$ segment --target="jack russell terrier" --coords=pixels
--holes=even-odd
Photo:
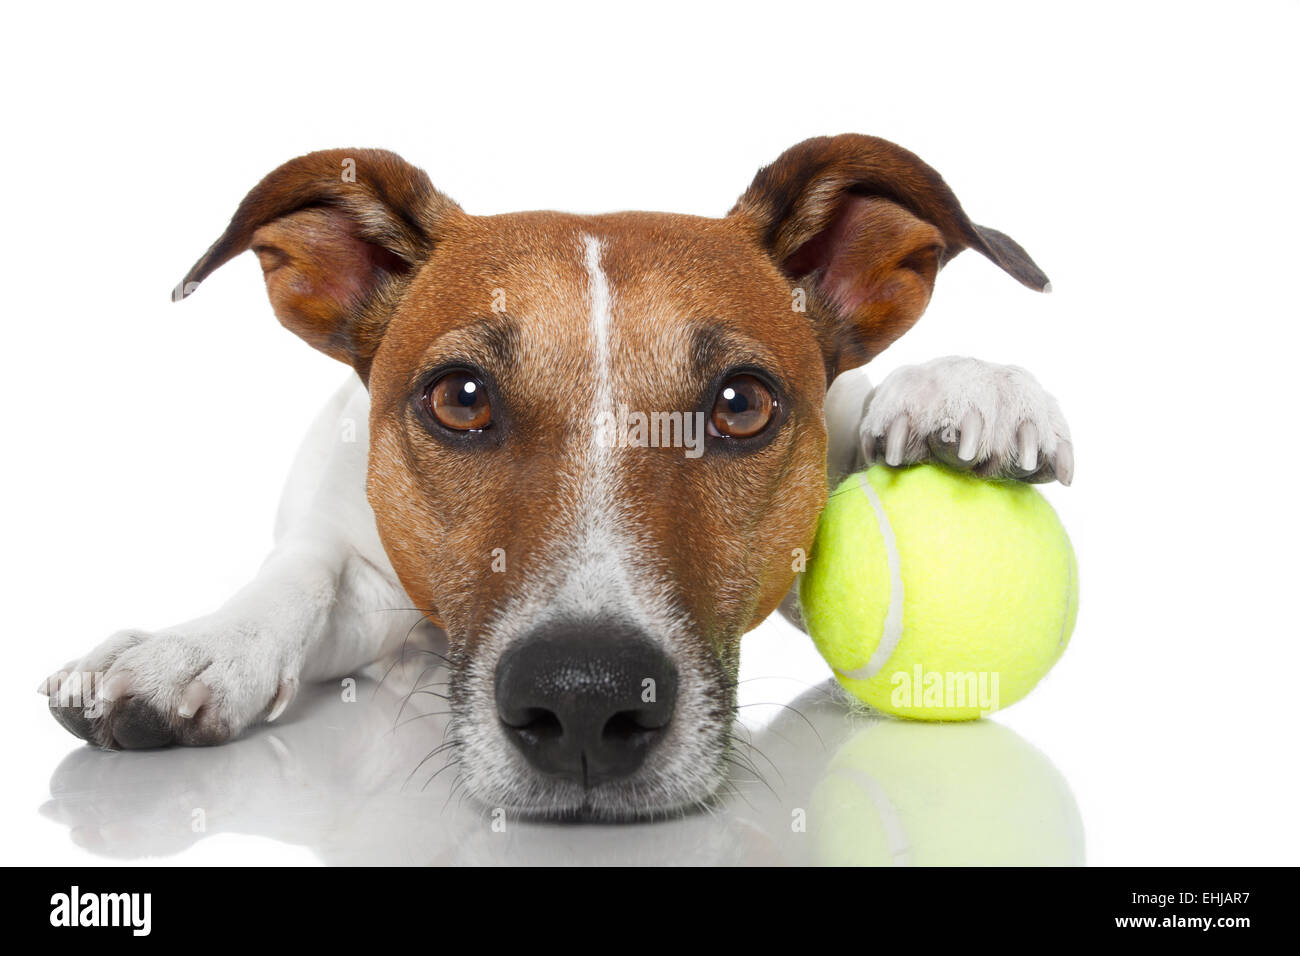
[[[911,152],[876,137],[846,135],[805,140],[764,169],[723,219],[657,213],[469,215],[396,154],[363,149],[314,152],[275,169],[242,201],[227,229],[176,288],[178,300],[236,254],[255,251],[279,322],[317,348],[356,370],[307,435],[283,494],[274,549],[254,580],[215,613],[159,632],[121,631],[46,681],[54,716],[75,735],[105,747],[219,744],[284,713],[301,682],[343,677],[397,652],[410,628],[387,610],[416,611],[445,634],[451,715],[448,744],[468,789],[482,802],[524,814],[608,819],[663,815],[706,803],[726,775],[741,637],[779,607],[798,623],[791,587],[828,493],[840,476],[876,460],[896,467],[931,458],[993,478],[1071,482],[1074,459],[1067,426],[1056,403],[1025,370],[955,357],[897,370],[873,391],[861,369],[921,317],[940,267],[965,248],[973,248],[1032,290],[1048,291],[1048,278],[1008,235],[972,223],[943,179]],[[647,421],[667,427],[669,441],[645,441]],[[355,441],[340,436],[345,421],[357,422]]]

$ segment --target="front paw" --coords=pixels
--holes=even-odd
[[[993,364],[970,358],[950,357],[895,370],[871,393],[859,431],[865,463],[882,461],[891,466],[902,466],[930,459],[989,478],[1005,478],[1034,482],[1058,481],[1069,486],[1074,472],[1073,450],[1067,425],[1057,403],[1025,369]]]
[[[74,735],[105,748],[137,749],[171,745],[212,745],[232,740],[260,718],[274,719],[286,708],[297,688],[297,678],[276,659],[272,643],[247,630],[188,626],[167,632],[119,631],[90,653],[47,678],[40,689],[49,696],[52,716]]]

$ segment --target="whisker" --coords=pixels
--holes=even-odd
[[[448,760],[445,764],[430,776],[421,787],[421,793],[431,784],[436,777],[451,767],[458,765],[459,761],[454,758]]]
[[[408,630],[403,639],[400,650],[382,676],[372,695],[372,700],[375,699],[394,668],[400,663],[405,663],[405,656],[408,651],[408,644],[412,634],[422,621],[417,620]],[[414,648],[410,650],[433,655],[446,661],[446,658],[429,649],[423,648]]]
[[[727,781],[726,786],[731,793],[745,803],[751,810],[756,812],[756,809],[752,803],[731,781]]]
[[[797,678],[786,675],[767,675],[765,676],[757,676],[734,682],[727,685],[730,689],[746,683],[762,680],[783,680],[797,683],[809,688],[819,687],[821,682],[813,683]]]
[[[458,810],[462,809],[466,800],[471,796],[468,786],[466,786],[461,788],[457,806]]]
[[[443,700],[450,701],[450,696],[435,691],[418,689],[410,692],[410,696],[432,696]]]
[[[394,724],[400,718],[411,698],[418,691],[422,692],[419,687],[413,686],[411,690],[404,696],[394,716]],[[414,684],[418,685],[428,671],[439,666],[435,664],[433,665],[427,665],[416,678]],[[429,686],[436,686],[436,684],[430,684]],[[444,696],[444,699],[450,699]]]
[[[438,747],[426,754],[421,760],[412,770],[408,775],[402,786],[404,789],[411,779],[427,761],[433,757],[439,752]]]
[[[783,786],[788,785],[779,767],[757,745],[753,743],[752,738],[742,741],[733,734],[728,733],[728,739],[734,742],[744,743],[747,748],[751,751],[764,759],[767,763],[776,773],[780,779]],[[745,729],[748,735],[748,729],[737,723],[735,726]]]
[[[746,760],[733,752],[724,757],[724,761],[738,767],[748,772],[764,787],[771,792],[774,797],[780,797],[765,777],[752,762]]]
[[[734,752],[724,757],[724,761],[729,763],[744,770],[756,779],[761,780],[761,774],[757,768],[752,762],[748,761],[740,755]]]
[[[450,658],[438,652],[428,648],[412,647],[407,650],[407,653],[414,654],[421,654],[435,657],[444,662],[450,664]]]
[[[825,750],[825,742],[810,719],[797,709],[787,704],[776,702],[757,702],[754,703],[737,706],[737,710],[747,707],[756,706],[773,706],[788,710],[797,716],[807,724],[819,741]]]
[[[444,803],[440,813],[445,814],[452,798],[456,794],[457,789],[461,787],[464,780],[463,774],[458,773],[449,792],[447,799]]]
[[[778,765],[773,761],[758,747],[751,743],[749,745],[752,751],[765,760],[770,767],[775,771],[783,786],[788,785]]]
[[[450,716],[450,711],[442,711],[438,712],[429,712],[415,715],[396,724],[387,732],[392,735],[401,727],[418,720],[433,717],[437,717]],[[445,742],[439,746],[448,746]]]
[[[697,798],[693,801],[693,806],[698,810],[706,813],[714,819],[718,819],[719,815],[719,809],[716,805],[716,790],[715,794],[711,794],[709,797]],[[683,817],[686,813],[683,811]]]

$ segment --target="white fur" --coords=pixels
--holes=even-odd
[[[187,726],[181,710],[183,696],[196,678],[211,690],[210,701],[188,722],[201,727],[206,742],[233,737],[272,713],[272,704],[300,682],[349,675],[395,651],[421,616],[413,610],[384,552],[365,493],[370,396],[353,376],[315,421],[300,450],[281,499],[274,549],[255,578],[215,613],[153,633],[123,630],[66,669],[98,673],[97,687],[117,681],[175,725]],[[722,777],[717,736],[726,733],[731,716],[720,710],[707,664],[686,620],[672,610],[669,586],[638,556],[640,546],[619,491],[619,456],[630,452],[602,445],[594,434],[584,447],[575,447],[571,473],[579,508],[564,517],[571,533],[550,543],[551,559],[539,563],[546,570],[524,583],[496,616],[482,650],[467,664],[465,708],[452,717],[461,748],[462,769],[472,790],[500,805],[537,809],[539,802],[564,810],[586,797],[540,780],[502,736],[495,714],[492,676],[501,653],[514,640],[552,615],[621,613],[666,647],[679,669],[677,720],[628,790],[589,810],[615,816],[630,808],[667,810],[707,797]],[[863,370],[840,376],[826,399],[832,479],[859,464],[858,435],[881,436],[896,417],[905,414],[918,437],[949,427],[973,407],[986,423],[979,456],[1011,460],[1018,422],[1035,422],[1045,456],[1069,435],[1057,405],[1024,370],[951,357],[896,371],[874,392]],[[600,244],[592,239],[585,244],[598,400],[609,401],[615,383],[610,342],[616,299],[600,266]]]
[[[283,684],[290,694],[299,681],[349,675],[392,652],[418,619],[384,553],[365,493],[369,397],[359,380],[352,376],[313,423],[299,451],[282,496],[273,549],[254,579],[216,612],[157,632],[130,630],[116,633],[66,670],[94,673],[96,687],[113,686],[150,705],[174,723],[187,726],[178,716],[182,695],[193,679],[204,683],[212,696],[194,719],[204,740],[231,738],[268,713]]]
[[[873,390],[866,366],[841,373],[828,389],[824,404],[824,410],[827,433],[827,478],[833,489],[843,478],[861,467],[861,450],[858,427],[862,423],[867,400]]]
[[[995,472],[1010,474],[1019,462],[1018,431],[1021,425],[1029,422],[1036,430],[1039,462],[1054,460],[1061,444],[1071,440],[1068,426],[1055,399],[1047,393],[1029,372],[1017,366],[998,365],[971,358],[952,356],[894,370],[871,394],[858,432],[863,445],[873,444],[885,436],[896,419],[905,418],[908,428],[901,464],[910,464],[929,457],[928,436],[938,435],[949,441],[969,411],[977,412],[983,426],[973,461],[990,465]]]

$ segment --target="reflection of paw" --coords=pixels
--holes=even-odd
[[[66,827],[74,844],[97,855],[112,858],[171,855],[190,846],[207,833],[209,811],[217,824],[225,803],[244,793],[245,780],[232,774],[233,766],[223,755],[237,748],[139,751],[129,754],[78,746],[59,765],[50,782],[50,799],[40,808],[43,816]]]
[[[56,720],[76,736],[104,747],[130,749],[164,746],[170,744],[201,745],[222,743],[236,737],[258,718],[274,719],[288,705],[297,687],[296,671],[289,673],[279,659],[277,644],[247,627],[220,628],[202,621],[156,634],[139,631],[119,631],[86,656],[48,678],[41,689],[50,696],[50,709]]]
[[[360,808],[374,793],[396,793],[412,769],[439,739],[444,726],[422,719],[394,731],[394,715],[419,670],[394,668],[382,686],[359,675],[350,693],[339,683],[308,684],[294,701],[293,711],[271,726],[252,728],[238,740],[219,747],[176,747],[125,752],[73,745],[49,781],[50,798],[40,809],[45,817],[67,828],[73,843],[101,857],[128,859],[179,853],[205,836],[227,833],[266,835],[279,844],[309,843],[329,852],[350,838],[367,844],[355,852],[359,862],[402,862],[412,830],[406,817],[380,813],[384,823],[370,824]],[[416,807],[407,799],[403,812],[420,815],[431,831],[448,825],[451,815],[437,812],[447,800],[446,789]],[[441,711],[442,702],[435,698],[416,698],[413,712]],[[378,825],[395,834],[387,843],[368,839]],[[451,786],[451,772],[437,779]],[[352,827],[363,828],[349,838]]]
[[[1075,467],[1068,426],[1056,402],[1027,371],[1015,366],[997,365],[970,358],[950,357],[895,370],[871,393],[859,432],[866,464],[881,461],[895,467],[931,459],[990,478],[1008,478],[1034,482],[1058,481],[1070,485]]]

